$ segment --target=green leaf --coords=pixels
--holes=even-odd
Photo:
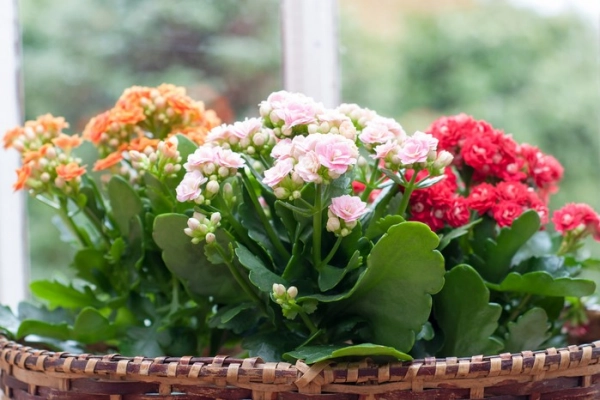
[[[430,187],[437,183],[446,178],[446,176],[444,175],[438,175],[440,176],[430,177],[426,178],[420,181],[419,182],[415,187],[417,189],[422,189]]]
[[[21,322],[11,311],[10,307],[0,305],[0,333],[8,336],[12,339],[16,338],[18,329]]]
[[[508,332],[506,336],[504,351],[514,353],[526,350],[537,350],[552,334],[549,332],[550,326],[546,312],[541,308],[532,308],[522,315],[514,322],[508,322]]]
[[[323,292],[327,291],[335,287],[343,278],[347,272],[347,268],[340,268],[329,265],[325,265],[319,273],[318,282],[319,289]]]
[[[129,234],[130,222],[132,218],[141,214],[143,210],[142,201],[136,192],[124,178],[118,175],[113,175],[108,184],[107,190],[112,212],[116,223],[122,236],[127,237]]]
[[[446,281],[444,287],[440,293],[434,297],[434,313],[436,321],[444,334],[445,342],[438,356],[469,356],[479,354],[494,354],[502,348],[502,343],[491,336],[497,328],[502,309],[500,305],[489,302],[489,291],[480,275],[471,267],[467,265],[458,265],[446,273]]]
[[[443,235],[440,239],[440,243],[437,250],[441,251],[450,244],[451,241],[468,233],[473,226],[481,222],[481,218],[471,222],[467,224],[457,228],[455,228],[447,234]]]
[[[260,313],[257,314],[254,303],[244,303],[226,306],[221,308],[209,319],[208,324],[209,327],[223,329],[229,329],[238,334],[243,332],[257,325],[257,319],[260,318]]]
[[[248,351],[250,357],[260,357],[267,362],[281,362],[284,353],[290,349],[297,347],[307,339],[294,334],[287,330],[267,331],[258,333],[244,337],[242,343],[242,347]]]
[[[85,287],[84,292],[79,291],[71,285],[65,285],[57,281],[52,281],[43,280],[30,283],[31,292],[37,297],[46,301],[50,310],[57,307],[70,308],[68,309],[87,307],[85,306],[100,307],[102,304],[95,296],[88,286]]]
[[[132,357],[142,355],[148,357],[157,357],[165,354],[164,353],[159,343],[158,335],[154,327],[131,327],[127,332],[127,337],[121,343],[119,349],[123,355]]]
[[[167,186],[156,177],[150,173],[145,173],[143,176],[147,197],[150,201],[153,211],[156,215],[172,212],[174,199],[165,194],[170,193],[172,189]]]
[[[540,218],[536,211],[530,210],[525,212],[515,220],[511,226],[502,228],[495,242],[489,238],[485,246],[486,249],[484,254],[480,254],[483,258],[485,262],[477,268],[483,278],[487,281],[496,283],[501,281],[506,275],[513,264],[512,262],[513,258],[521,248],[540,228]]]
[[[387,232],[391,226],[398,224],[406,221],[403,217],[399,215],[386,215],[386,216],[376,221],[372,221],[369,225],[365,233],[365,237],[371,240],[380,236]]]
[[[522,275],[516,272],[511,272],[500,284],[486,283],[489,288],[496,291],[507,292],[517,292],[545,296],[565,297],[566,296],[580,297],[593,294],[595,290],[595,282],[585,279],[564,277],[558,278],[554,278],[548,273],[543,271],[527,273]]]
[[[406,181],[403,177],[392,171],[384,168],[382,168],[381,171],[384,174],[393,182],[401,186],[405,186],[407,182]]]
[[[102,315],[98,310],[89,307],[83,309],[76,318],[73,328],[73,335],[74,339],[82,343],[91,344],[109,340],[115,338],[116,328],[110,324],[107,318]]]
[[[17,333],[17,338],[21,339],[26,337],[29,335],[33,335],[61,340],[66,340],[73,339],[72,334],[73,333],[67,323],[60,323],[56,324],[37,320],[24,320],[21,324]]]
[[[163,250],[162,257],[165,264],[172,273],[179,278],[190,295],[201,303],[207,298],[212,296],[217,303],[233,303],[245,299],[245,293],[238,288],[237,284],[226,266],[212,264],[205,256],[203,243],[196,245],[192,244],[190,238],[183,231],[187,226],[188,217],[180,214],[164,214],[157,217],[154,224],[153,237],[156,243]]]
[[[273,289],[273,284],[277,283],[285,286],[289,286],[288,282],[268,269],[260,259],[253,254],[245,247],[239,243],[236,243],[237,246],[235,252],[240,263],[241,264],[250,271],[249,276],[250,282],[263,292],[270,293]]]
[[[405,361],[412,360],[412,357],[391,347],[384,346],[368,343],[349,346],[337,345],[304,346],[283,355],[284,359],[293,362],[297,360],[304,360],[304,363],[311,364],[331,359],[346,357],[358,357],[362,358],[367,357],[384,356],[391,357],[398,360]]]
[[[74,320],[71,312],[62,308],[57,308],[53,310],[48,310],[44,305],[38,305],[27,302],[23,302],[19,303],[18,310],[18,315],[20,320],[37,320],[54,324],[66,322],[71,324]]]
[[[392,226],[389,230],[374,246],[367,260],[367,267],[360,277],[348,300],[344,302],[346,308],[370,321],[374,336],[371,341],[403,351],[409,351],[415,342],[415,337],[429,317],[432,302],[431,295],[440,291],[444,281],[444,260],[440,253],[434,249],[438,246],[438,237],[426,225],[416,222],[406,222]]]

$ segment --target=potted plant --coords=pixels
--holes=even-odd
[[[93,168],[101,174],[96,181],[72,151],[82,139],[64,134],[65,121],[47,115],[6,133],[4,147],[13,147],[24,155],[15,189],[25,189],[58,211],[78,248],[72,265],[78,277],[71,282],[44,281],[32,283],[31,290],[39,301],[22,303],[16,316],[4,307],[0,324],[6,337],[49,348],[149,356],[212,355],[222,352],[271,361],[283,360],[324,366],[332,360],[363,359],[410,361],[415,357],[459,357],[528,351],[563,343],[565,322],[576,320],[583,312],[581,297],[594,293],[594,283],[577,275],[595,262],[580,251],[585,236],[600,240],[600,216],[586,204],[569,204],[549,216],[548,199],[558,188],[563,169],[555,159],[531,145],[517,143],[510,135],[464,114],[437,119],[426,131],[408,135],[396,121],[350,103],[330,110],[306,96],[282,91],[271,94],[259,107],[260,116],[225,126],[179,88],[164,84],[157,88],[134,87],[126,90],[114,108],[91,120],[82,136],[96,145],[101,158]]]

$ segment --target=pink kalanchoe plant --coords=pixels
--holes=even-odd
[[[55,326],[46,321],[29,322],[13,336],[21,338],[41,332],[53,339],[73,338],[84,346],[97,345],[95,332],[80,333],[78,319],[90,320],[112,335],[104,345],[122,353],[151,355],[212,352],[228,346],[268,360],[302,359],[309,363],[345,356],[381,356],[407,360],[414,356],[465,356],[529,350],[561,343],[565,319],[573,326],[571,315],[582,315],[582,298],[594,292],[595,283],[579,276],[591,263],[580,250],[586,236],[600,240],[600,216],[587,205],[570,204],[555,212],[549,225],[548,197],[556,191],[563,171],[557,160],[533,146],[522,144],[491,125],[463,114],[437,119],[426,132],[407,134],[398,122],[352,103],[329,109],[302,94],[279,91],[259,104],[259,117],[224,125],[213,124],[203,143],[195,144],[183,135],[172,135],[159,143],[151,132],[101,159],[96,170],[113,169],[104,195],[85,174],[71,150],[80,139],[59,134],[66,124],[60,119],[45,119],[8,133],[4,143],[26,153],[15,189],[26,188],[38,195],[51,186],[52,194],[65,201],[62,212],[83,244],[73,263],[81,280],[76,287],[47,283],[32,288],[45,297],[57,287],[66,294],[49,300],[50,307],[70,307],[69,321]],[[104,153],[122,145],[119,132],[142,132],[153,127],[140,112],[150,106],[175,107],[180,91],[137,90],[126,94],[128,106],[96,118],[86,130]],[[199,107],[175,115],[173,130],[188,131],[183,117]],[[50,143],[35,136],[38,124]],[[123,125],[111,126],[109,120],[121,116]],[[195,122],[189,128],[195,130],[208,125]],[[129,174],[119,177],[119,167]],[[131,95],[140,92],[142,101]]]

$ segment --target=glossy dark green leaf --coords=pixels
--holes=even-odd
[[[273,289],[273,283],[282,284],[286,286],[290,286],[284,279],[267,268],[262,261],[241,244],[237,243],[236,246],[235,253],[240,263],[249,270],[249,279],[257,288],[263,292],[270,293]]]
[[[70,310],[59,308],[52,310],[47,309],[44,305],[39,305],[24,301],[18,304],[18,315],[20,320],[37,320],[54,324],[66,322],[70,324],[74,321],[73,312]]]
[[[166,265],[173,274],[179,278],[186,288],[189,294],[200,302],[211,296],[219,303],[230,303],[240,301],[245,298],[245,293],[238,286],[225,265],[213,265],[205,256],[203,242],[197,245],[191,244],[191,239],[183,231],[187,226],[188,217],[180,214],[164,214],[157,217],[154,224],[153,237],[156,243],[163,251],[163,259]]]
[[[325,265],[319,273],[318,282],[319,289],[323,292],[327,291],[335,287],[343,278],[346,275],[347,271],[345,268],[340,268],[329,265]]]
[[[520,352],[524,350],[537,350],[552,334],[549,332],[550,326],[546,312],[541,308],[532,308],[522,315],[514,322],[508,322],[508,332],[505,341],[504,351],[513,353]]]
[[[248,351],[251,357],[261,357],[264,361],[271,362],[280,362],[283,358],[283,354],[290,349],[296,348],[307,339],[286,330],[274,330],[272,331],[259,332],[245,337],[242,342],[242,347]]]
[[[36,320],[24,320],[20,326],[16,336],[20,339],[27,337],[29,335],[34,335],[42,337],[63,340],[73,339],[73,332],[67,323],[52,323]]]
[[[527,293],[536,295],[560,297],[570,296],[579,297],[593,294],[595,290],[595,282],[585,279],[564,277],[555,279],[548,273],[544,271],[538,271],[521,275],[521,274],[512,271],[500,284],[486,283],[489,288],[497,291]]]
[[[399,215],[386,215],[386,216],[370,223],[364,235],[369,239],[373,239],[378,237],[386,233],[391,226],[398,224],[405,221],[403,217]]]
[[[239,334],[257,325],[261,313],[257,313],[255,309],[255,304],[251,303],[243,303],[226,306],[221,308],[209,319],[208,324],[209,327],[223,329],[228,329]]]
[[[536,211],[530,209],[514,220],[511,226],[502,228],[495,241],[488,239],[485,252],[482,256],[485,262],[477,268],[483,278],[487,281],[496,283],[501,281],[508,273],[512,263],[513,258],[521,248],[540,228],[540,218]]]
[[[107,318],[102,315],[98,310],[89,307],[83,309],[78,315],[73,326],[73,338],[78,341],[83,343],[90,344],[101,342],[113,339],[116,332],[115,327],[110,324]]]
[[[360,277],[350,296],[344,303],[346,308],[370,321],[373,332],[372,342],[393,347],[401,351],[409,351],[415,342],[415,337],[429,317],[432,302],[431,295],[440,291],[444,282],[444,260],[440,253],[435,250],[439,243],[438,238],[426,225],[416,222],[405,222],[392,226],[389,230],[374,246],[367,260],[367,267]]]
[[[143,176],[144,183],[146,191],[146,195],[151,204],[153,212],[157,214],[161,214],[173,212],[174,204],[176,200],[173,196],[168,196],[172,189],[162,182],[156,177],[149,173],[145,173]]]
[[[472,227],[481,222],[481,218],[471,222],[467,224],[457,228],[452,229],[450,232],[440,237],[440,242],[438,249],[439,251],[443,250],[451,241],[468,233],[469,233]]]
[[[82,292],[71,285],[65,285],[57,281],[52,281],[42,280],[33,282],[30,285],[31,292],[37,297],[45,301],[50,309],[58,307],[68,308],[70,309],[87,307],[85,306],[98,307],[103,304],[94,296],[89,287]]]
[[[0,334],[8,335],[12,339],[16,338],[18,329],[21,322],[11,311],[10,307],[0,305]]]
[[[361,357],[359,358],[382,356],[390,357],[397,360],[406,361],[412,360],[412,356],[390,347],[367,343],[356,345],[330,345],[304,346],[283,355],[285,360],[291,361],[302,360],[307,364],[311,364],[327,360],[345,357]]]
[[[130,222],[132,218],[141,214],[143,210],[142,202],[139,196],[129,183],[125,179],[118,175],[113,175],[108,184],[107,190],[113,216],[122,236],[127,237],[129,234]]]
[[[446,273],[446,282],[441,292],[434,297],[434,313],[436,321],[444,334],[445,343],[437,356],[469,356],[479,354],[494,354],[502,348],[502,343],[492,336],[498,325],[498,320],[501,314],[502,309],[500,305],[489,302],[489,291],[480,275],[471,267],[467,265],[458,265]]]

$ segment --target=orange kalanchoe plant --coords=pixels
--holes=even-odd
[[[138,352],[137,346],[143,345],[141,352],[155,354],[164,352],[175,354],[194,352],[205,345],[205,315],[211,310],[196,306],[190,309],[190,297],[177,279],[172,279],[152,236],[154,217],[166,213],[181,212],[183,207],[175,198],[175,189],[185,171],[180,171],[182,161],[202,143],[207,132],[221,122],[212,110],[205,110],[204,104],[187,96],[184,88],[164,84],[155,88],[134,86],[126,90],[111,109],[93,118],[84,129],[82,136],[63,133],[70,125],[62,118],[47,114],[8,131],[3,138],[4,148],[12,148],[21,153],[22,168],[18,169],[14,190],[26,190],[37,199],[54,208],[77,250],[73,263],[79,279],[92,285],[81,291],[71,284],[55,281],[32,282],[31,291],[41,303],[24,305],[37,308],[40,315],[57,316],[50,322],[42,318],[20,326],[18,332],[8,332],[0,326],[0,332],[16,339],[42,337],[46,345],[65,348],[65,338],[76,340],[81,350],[102,342],[103,348],[118,349],[132,354]],[[78,148],[86,139],[96,147],[99,159],[92,166],[85,165],[76,154]],[[91,171],[100,172],[100,185]],[[177,339],[187,337],[185,349]],[[138,339],[145,336],[151,339],[143,344]]]

